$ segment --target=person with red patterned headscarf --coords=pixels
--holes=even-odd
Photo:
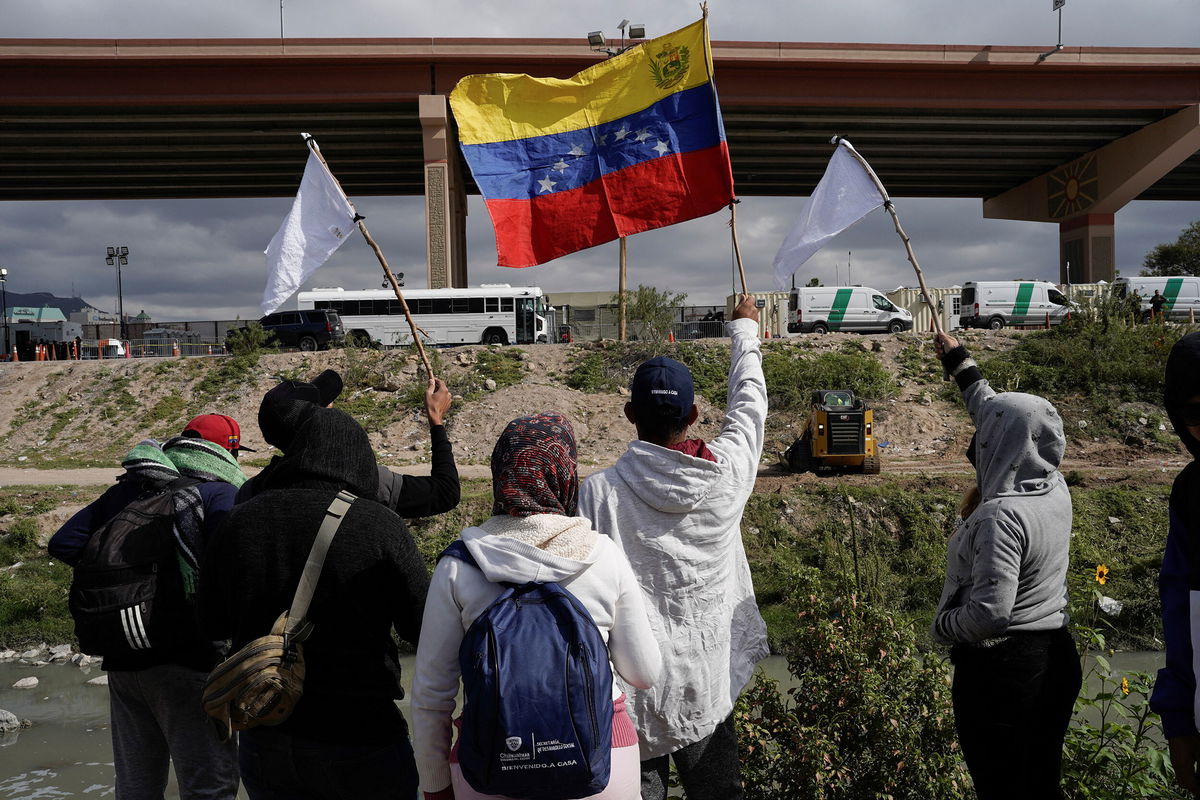
[[[433,575],[425,609],[412,690],[413,738],[421,784],[426,800],[467,800],[482,797],[465,782],[451,743],[452,718],[460,681],[459,648],[466,631],[503,591],[501,583],[556,582],[576,597],[591,615],[607,643],[614,672],[630,685],[648,689],[656,679],[662,662],[632,569],[612,540],[597,533],[586,520],[576,516],[579,485],[576,444],[570,421],[552,411],[512,420],[500,436],[491,457],[494,499],[493,516],[478,526],[465,529],[460,536],[478,568],[456,558],[441,558]],[[603,800],[631,800],[640,796],[639,755],[636,732],[625,710],[625,698],[614,682],[611,775],[607,790],[593,797]]]

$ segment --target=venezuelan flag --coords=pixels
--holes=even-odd
[[[522,74],[483,74],[464,77],[449,96],[465,157],[483,195],[495,227],[499,266],[528,267],[607,241],[712,213],[729,204],[734,196],[730,162],[712,74],[706,19],[687,27],[645,43],[565,79],[536,78]]]

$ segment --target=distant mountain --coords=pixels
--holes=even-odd
[[[47,306],[57,308],[67,317],[72,313],[88,309],[96,308],[81,298],[61,298],[47,292],[23,293],[7,291],[7,304],[10,308],[17,307],[28,307],[39,308]]]

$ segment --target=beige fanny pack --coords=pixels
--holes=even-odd
[[[327,510],[311,550],[290,607],[277,618],[269,634],[251,641],[216,667],[207,680],[203,695],[203,707],[216,726],[222,741],[227,741],[234,731],[281,723],[289,717],[302,696],[305,671],[302,643],[312,633],[312,625],[306,616],[329,546],[343,519],[356,497],[343,490],[335,498]]]

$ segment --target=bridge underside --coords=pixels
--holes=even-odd
[[[334,171],[351,195],[423,195],[425,155],[417,101],[328,105],[124,107],[109,110],[95,106],[11,107],[0,115],[0,200],[265,197],[294,195],[305,163],[298,131],[314,133]],[[1176,108],[1069,111],[887,108],[755,107],[725,105],[723,111],[738,193],[747,196],[806,196],[822,175],[831,152],[829,138],[834,133],[848,137],[867,158],[894,196],[992,197],[1173,114]],[[1194,154],[1139,195],[1145,200],[1194,200],[1200,198],[1200,154]],[[467,191],[478,193],[468,177]]]

